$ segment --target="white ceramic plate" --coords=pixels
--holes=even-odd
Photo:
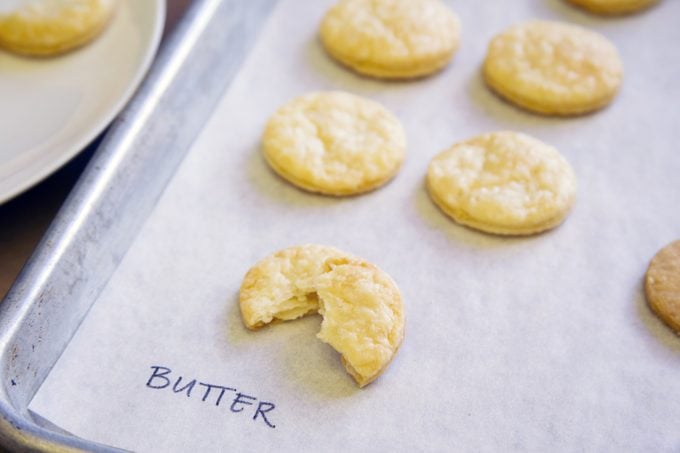
[[[116,14],[104,33],[84,48],[60,57],[48,59],[35,59],[18,57],[0,50],[0,203],[24,191],[56,170],[79,152],[107,126],[126,104],[143,78],[156,52],[162,32],[165,16],[165,0],[120,0]]]

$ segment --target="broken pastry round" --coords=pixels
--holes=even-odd
[[[680,334],[680,240],[676,240],[663,248],[652,258],[645,276],[645,292],[647,303],[655,314],[678,334]]]
[[[405,134],[398,119],[377,102],[344,92],[317,92],[295,98],[277,110],[267,123],[263,136],[263,154],[274,171],[293,184],[308,191],[337,196],[357,194],[372,190],[384,184],[396,175],[404,159],[406,144]]]
[[[0,47],[15,53],[31,56],[50,56],[64,53],[86,44],[100,34],[109,22],[115,8],[115,0],[26,0],[18,2],[17,8],[8,11],[0,8]]]
[[[402,341],[404,333],[404,318],[402,297],[397,286],[389,276],[377,267],[358,258],[331,247],[310,244],[284,249],[262,260],[248,271],[241,286],[239,299],[243,323],[250,329],[257,329],[277,320],[282,321],[295,319],[313,313],[319,313],[323,318],[318,338],[327,343],[340,353],[342,362],[348,372],[356,381],[361,388],[376,379],[392,360]]]
[[[326,13],[321,23],[320,30],[321,41],[328,54],[344,65],[364,75],[389,79],[414,78],[432,74],[447,65],[458,47],[460,30],[459,20],[452,10],[439,0],[341,0]]]
[[[595,13],[602,14],[626,14],[635,12],[649,7],[658,2],[656,0],[566,0],[573,4]]]
[[[521,107],[536,112],[551,115],[579,115],[599,109],[610,103],[618,91],[623,77],[622,64],[615,47],[603,36],[578,26],[548,21],[534,21],[512,27],[492,39],[483,66],[483,73],[486,83],[500,96]]]
[[[570,165],[556,149],[523,133],[503,131],[485,134],[454,145],[433,158],[428,166],[427,187],[431,198],[440,209],[458,223],[486,232],[503,235],[530,235],[553,228],[562,223],[574,202],[576,191],[576,178]]]

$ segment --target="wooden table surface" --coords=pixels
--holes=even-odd
[[[0,299],[2,299],[16,278],[24,264],[33,251],[93,154],[101,138],[98,138],[80,154],[60,170],[33,188],[0,206]],[[192,0],[167,0],[167,13],[164,37],[170,32]]]

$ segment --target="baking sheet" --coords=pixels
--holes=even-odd
[[[316,26],[331,1],[307,2],[284,0],[278,5],[241,72],[225,96],[108,285],[30,406],[32,410],[76,435],[136,451],[300,450],[445,450],[506,451],[587,450],[672,451],[680,449],[680,340],[659,322],[645,306],[641,285],[647,262],[660,247],[678,237],[680,222],[680,161],[673,140],[680,117],[680,55],[674,44],[680,42],[680,3],[667,0],[643,14],[610,20],[586,15],[558,1],[528,0],[507,5],[502,0],[452,3],[463,24],[462,47],[449,68],[432,78],[403,84],[372,81],[347,72],[327,58],[316,39]],[[368,388],[358,389],[331,348],[315,339],[321,319],[315,316],[250,333],[241,324],[236,297],[242,276],[253,263],[281,247],[310,242],[333,245],[369,259],[392,275],[404,294],[407,320],[405,341],[390,368]],[[428,199],[422,182],[429,159],[450,144],[482,132],[501,129],[522,130],[558,147],[575,168],[579,183],[577,204],[565,224],[552,232],[529,238],[501,238],[472,231],[449,221]],[[341,200],[300,192],[271,173],[259,154],[260,133],[269,115],[292,96],[319,89],[341,89],[377,99],[402,120],[409,140],[407,161],[394,182],[370,194]],[[570,119],[545,118],[522,112],[496,98],[484,86],[478,70],[490,37],[508,26],[534,16],[581,23],[605,34],[619,47],[626,71],[623,89],[610,108],[592,115]]]

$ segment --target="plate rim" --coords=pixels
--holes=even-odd
[[[64,146],[63,151],[56,154],[52,160],[40,161],[37,165],[34,160],[19,168],[15,174],[28,172],[26,177],[20,177],[14,184],[10,183],[5,186],[4,182],[0,180],[0,206],[17,197],[40,183],[65,165],[83,151],[114,121],[131,99],[143,81],[154,60],[159,48],[164,29],[166,16],[166,0],[154,0],[151,6],[154,10],[150,40],[146,43],[143,55],[128,82],[122,94],[115,103],[111,103],[104,110],[104,114],[76,139],[71,142],[71,146]],[[11,175],[8,179],[12,181]]]

